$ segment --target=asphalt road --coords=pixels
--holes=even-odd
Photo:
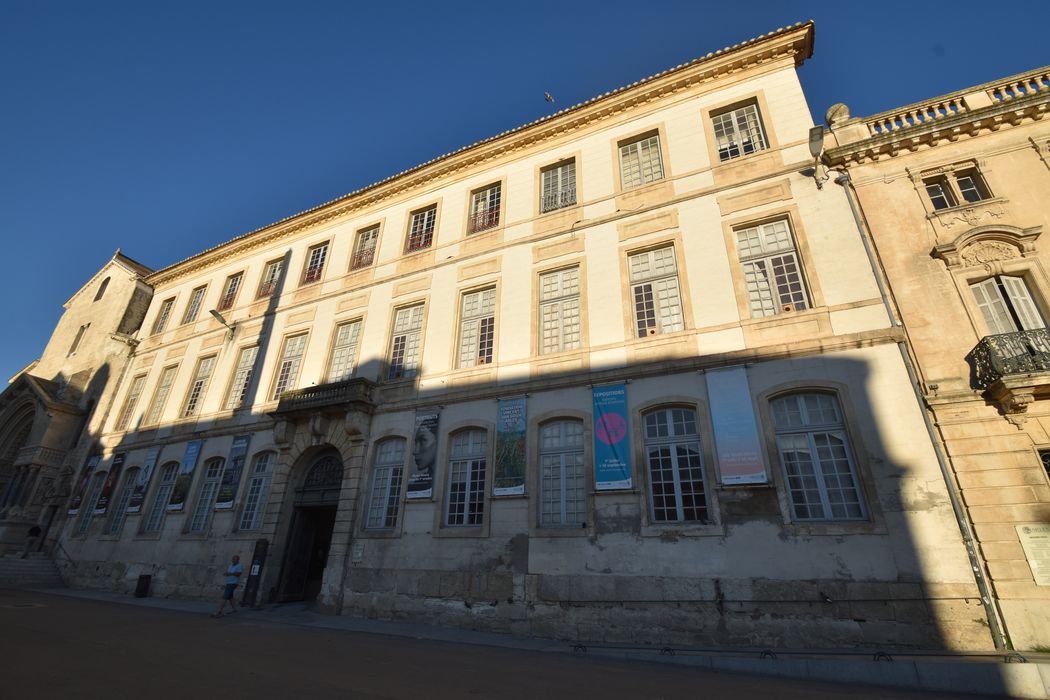
[[[274,623],[243,612],[218,619],[182,611],[140,607],[31,592],[0,590],[0,698],[148,699],[273,698],[392,698],[418,700],[453,698],[603,699],[750,698],[785,700],[945,698],[957,696],[724,674],[660,664],[452,643]]]

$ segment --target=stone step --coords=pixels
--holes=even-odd
[[[57,567],[52,560],[44,557],[31,557],[26,559],[14,558],[8,558],[0,559],[0,588],[42,588],[65,587]]]

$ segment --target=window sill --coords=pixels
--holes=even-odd
[[[727,534],[725,528],[721,523],[715,522],[702,523],[682,522],[660,523],[642,522],[639,534],[643,537],[656,538],[672,542],[678,538],[715,537],[723,537]]]
[[[435,538],[450,539],[472,539],[485,538],[489,537],[489,525],[487,523],[477,526],[455,526],[441,525],[430,535]]]
[[[867,534],[872,535],[888,535],[886,527],[870,520],[853,521],[829,520],[827,521],[785,522],[782,527],[788,534],[802,536],[842,536]]]

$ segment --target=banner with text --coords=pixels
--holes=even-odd
[[[140,512],[144,501],[145,494],[147,490],[161,450],[160,446],[156,446],[148,449],[145,456],[143,465],[139,472],[138,477],[134,485],[134,489],[130,497],[126,512],[130,514]]]
[[[193,479],[193,475],[202,445],[203,440],[194,440],[187,443],[184,454],[174,486],[166,510],[171,511],[181,511],[184,507]]]
[[[414,464],[412,471],[408,478],[407,499],[424,499],[431,498],[433,494],[433,478],[435,470],[438,442],[438,428],[440,415],[437,411],[418,412],[415,416],[415,430],[413,439],[412,452]]]
[[[91,476],[101,459],[101,455],[93,455],[89,459],[78,482],[69,506],[68,515],[76,515],[82,502],[86,488]]]
[[[525,493],[526,422],[526,401],[525,396],[498,400],[498,412],[496,446],[496,457],[493,496],[521,495]]]
[[[594,441],[595,485],[596,490],[628,489],[632,487],[632,479],[626,396],[626,385],[613,385],[592,388],[592,393],[594,416]]]
[[[243,435],[234,437],[215,503],[215,510],[232,509],[234,501],[243,471],[251,435]]]
[[[761,451],[757,425],[746,370],[743,366],[707,371],[706,378],[719,474],[723,485],[765,484],[768,480]]]
[[[93,515],[102,515],[106,513],[108,505],[111,499],[126,457],[126,453],[122,452],[115,455],[102,489],[94,507]]]

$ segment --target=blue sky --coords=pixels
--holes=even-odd
[[[449,151],[721,48],[801,20],[816,19],[816,52],[799,73],[816,121],[835,102],[846,102],[854,115],[867,115],[1050,63],[1043,38],[1050,16],[1050,2],[1004,3],[997,17],[986,17],[979,2],[931,3],[677,2],[579,2],[461,3],[241,2],[73,2],[3,0],[0,13],[0,229],[8,262],[0,283],[0,327],[11,330],[0,345],[0,381],[39,356],[67,299],[118,249],[156,269],[242,233],[304,210]],[[556,96],[555,106],[543,101],[544,90]]]

